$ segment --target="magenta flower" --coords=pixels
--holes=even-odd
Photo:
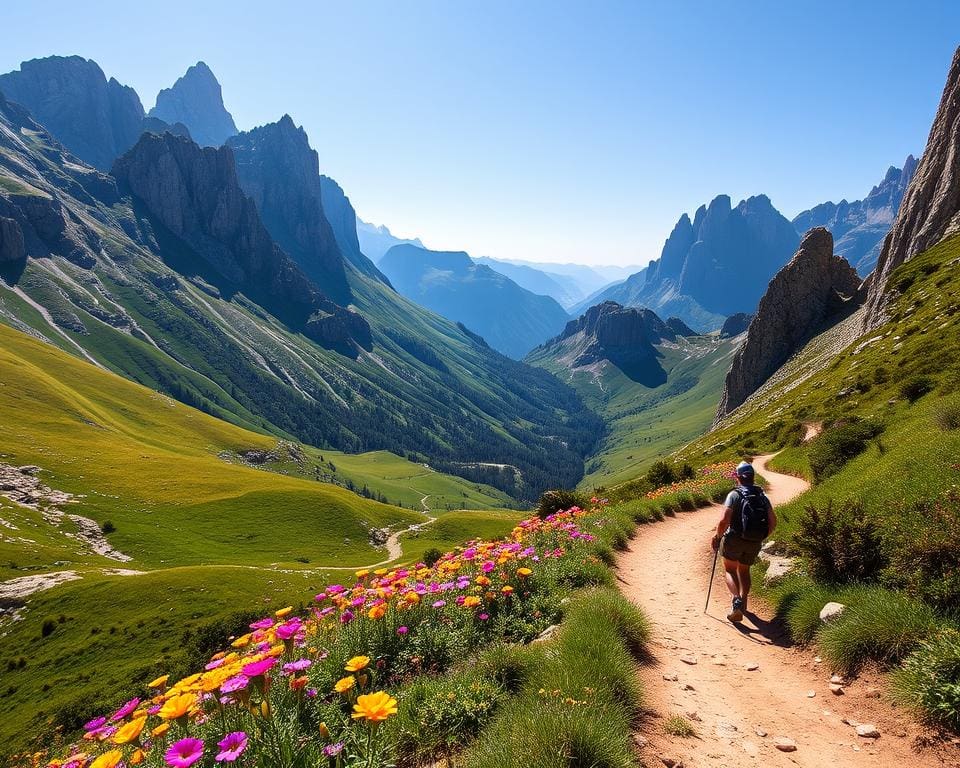
[[[96,730],[100,728],[105,725],[107,721],[106,717],[101,716],[94,719],[86,723],[83,727],[85,731],[91,731]]]
[[[249,684],[249,678],[243,674],[239,674],[227,679],[222,685],[220,689],[222,693],[232,693],[237,691],[246,689]]]
[[[485,613],[481,613],[477,616],[479,620],[485,621],[489,619],[489,614]]]
[[[327,587],[326,593],[332,595],[336,595],[341,593],[345,591],[344,587],[340,585],[331,585]]]
[[[346,624],[353,620],[354,616],[354,612],[347,610],[340,615],[339,619],[342,624]]]
[[[283,666],[283,672],[288,675],[292,675],[307,669],[313,664],[311,660],[302,658],[285,664]]]
[[[128,701],[115,712],[111,717],[111,721],[117,721],[124,718],[135,710],[140,705],[140,698],[135,698]]]
[[[221,658],[219,659],[213,660],[205,665],[205,670],[209,671],[217,668],[221,666],[225,663],[225,658]]]
[[[344,742],[338,742],[337,743],[325,746],[323,750],[323,754],[328,757],[333,757],[339,755],[342,751],[344,747]]]
[[[272,658],[269,658],[247,664],[242,669],[242,673],[249,678],[255,678],[266,674],[276,663],[276,659]]]
[[[204,744],[202,740],[194,738],[185,738],[171,744],[164,755],[166,763],[173,768],[188,768],[201,759],[203,755],[204,748]]]
[[[432,605],[432,607],[438,609],[442,608],[446,605],[446,601],[444,600],[436,600]]]
[[[397,628],[396,633],[401,636],[402,636],[406,635],[409,631],[409,629],[405,626],[401,626]]]
[[[218,744],[220,751],[215,757],[215,761],[220,762],[234,762],[243,752],[246,748],[248,743],[248,738],[245,732],[240,731],[227,734]]]
[[[266,617],[254,622],[249,625],[251,629],[258,630],[263,630],[271,628],[274,624],[273,618]]]
[[[293,638],[303,627],[301,620],[299,618],[295,618],[284,623],[277,627],[276,632],[277,637],[283,640],[288,640]]]
[[[496,567],[493,562],[488,560],[482,564],[482,569],[484,573],[489,573],[493,571]]]

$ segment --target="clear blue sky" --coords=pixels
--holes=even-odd
[[[357,1],[325,2],[54,2],[3,4],[0,72],[16,68],[21,60],[57,53],[93,57],[109,75],[136,88],[148,110],[156,94],[200,58],[208,63],[223,84],[226,103],[242,130],[289,114],[307,129],[324,171],[343,184],[361,216],[406,236],[421,236],[430,247],[465,249],[476,255],[590,263],[643,263],[657,255],[677,216],[724,192],[737,199],[764,191],[788,218],[819,201],[861,198],[890,166],[923,149],[953,51],[960,42],[960,2],[840,2],[679,2]]]

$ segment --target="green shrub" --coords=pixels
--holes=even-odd
[[[581,507],[586,503],[587,499],[584,494],[576,491],[558,489],[546,491],[542,494],[537,507],[537,513],[540,518],[546,518],[555,513],[568,510],[573,507]]]
[[[882,424],[872,421],[849,421],[831,427],[823,432],[810,443],[809,462],[815,480],[819,482],[839,472],[847,462],[856,457],[866,449],[869,440],[877,436],[883,429]]]
[[[838,617],[819,632],[819,641],[823,656],[830,662],[832,668],[845,674],[853,673],[869,660],[889,665],[898,662],[911,652],[938,627],[936,616],[929,607],[902,594],[875,587],[859,587],[843,590],[838,600],[849,607]]]
[[[955,401],[940,404],[934,411],[934,421],[941,430],[946,431],[952,431],[960,429],[960,402]]]
[[[55,631],[57,624],[56,620],[51,619],[47,619],[42,623],[41,632],[41,637],[45,638],[51,635]]]
[[[823,508],[807,505],[797,520],[797,531],[794,536],[793,545],[805,559],[808,571],[815,580],[833,583],[852,583],[869,581],[877,577],[887,563],[881,529],[859,501],[848,500],[836,506],[831,499]]]
[[[108,535],[116,531],[116,527],[112,521],[108,520],[101,525],[101,530],[103,534]]]
[[[957,612],[960,605],[960,492],[953,488],[938,499],[918,501],[910,505],[904,505],[890,518],[894,531],[890,536],[890,566],[885,574],[891,584],[905,589],[911,594],[944,612]]]
[[[928,376],[913,376],[904,381],[900,386],[899,391],[900,397],[912,403],[933,389],[934,383]]]
[[[423,555],[422,560],[427,567],[431,567],[437,563],[442,558],[443,554],[438,548],[433,547],[426,550]]]
[[[646,481],[651,487],[656,488],[669,485],[677,480],[677,476],[672,467],[666,461],[660,460],[651,465],[645,476]]]
[[[960,730],[960,631],[953,628],[945,628],[933,637],[923,642],[905,661],[902,668],[893,674],[893,689],[895,697],[901,702],[913,708],[926,719],[957,731]]]
[[[694,468],[688,463],[684,463],[680,471],[679,476],[679,480],[688,480],[693,479],[696,475]]]
[[[795,642],[806,644],[812,641],[822,625],[819,615],[821,610],[826,603],[834,600],[837,594],[837,588],[815,583],[808,576],[795,574],[785,578],[774,587],[771,595],[778,615],[785,618],[792,638]]]

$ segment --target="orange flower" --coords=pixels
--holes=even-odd
[[[409,605],[414,605],[420,603],[420,595],[413,591],[408,591],[404,596],[405,602]]]
[[[383,690],[375,693],[359,696],[354,706],[354,710],[351,716],[354,719],[364,719],[372,723],[380,722],[397,713],[398,709],[398,701]]]
[[[147,687],[152,689],[161,688],[165,687],[167,682],[169,678],[169,675],[164,675],[159,677],[148,683]]]
[[[131,765],[138,765],[142,763],[146,758],[146,754],[143,749],[136,749],[132,755],[129,761]]]
[[[166,720],[173,720],[187,716],[191,709],[195,708],[196,700],[196,696],[192,694],[182,694],[184,695],[174,696],[167,700],[158,712],[160,718]]]
[[[469,596],[464,599],[463,605],[468,608],[477,607],[481,602],[480,598],[475,596]]]
[[[506,595],[510,595],[511,594],[515,591],[513,587],[509,585],[505,585],[507,586],[502,587],[501,592]]]
[[[113,742],[118,745],[131,743],[137,741],[146,723],[146,716],[132,720],[119,728],[113,737]]]
[[[89,768],[115,768],[122,759],[123,758],[123,754],[121,750],[115,749],[102,754],[98,757],[90,764]]]
[[[361,656],[356,656],[350,659],[344,667],[345,671],[352,672],[357,672],[362,670],[369,666],[371,660],[369,656],[359,655]]]
[[[369,618],[373,620],[377,620],[381,618],[385,615],[387,608],[386,604],[380,603],[382,604],[375,605],[371,607],[367,614]]]
[[[165,722],[152,729],[151,736],[157,738],[162,736],[167,733],[170,728],[170,722]]]
[[[343,694],[352,689],[356,682],[356,678],[352,675],[339,679],[334,687],[336,692]]]

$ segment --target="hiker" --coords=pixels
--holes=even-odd
[[[747,607],[747,600],[751,585],[750,567],[755,562],[764,541],[775,529],[778,520],[771,504],[761,488],[754,483],[755,473],[753,466],[747,462],[742,462],[736,467],[737,487],[729,493],[725,501],[725,510],[712,541],[712,548],[722,556],[727,586],[732,596],[732,609],[727,618],[733,622],[741,622]]]

